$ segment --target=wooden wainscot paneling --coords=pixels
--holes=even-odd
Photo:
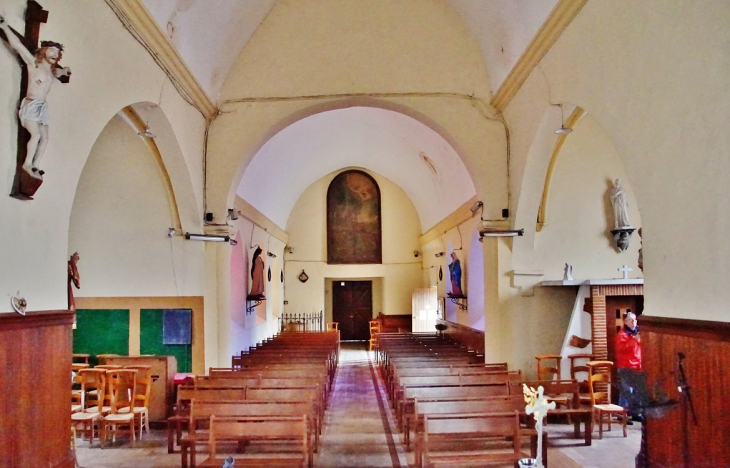
[[[483,355],[485,348],[485,337],[484,332],[467,326],[444,320],[439,319],[436,323],[444,325],[447,327],[443,332],[444,335],[470,350],[476,352],[476,354]]]
[[[25,316],[0,312],[0,363],[3,367],[0,376],[0,467],[9,468],[44,467],[73,468],[75,464],[70,447],[70,411],[72,328],[74,314],[67,310],[56,311],[28,312]]]
[[[377,318],[381,323],[381,330],[384,332],[393,332],[412,331],[412,315],[410,314],[388,315],[379,313]]]
[[[650,383],[658,382],[669,397],[681,403],[661,418],[646,420],[645,449],[648,467],[680,467],[689,468],[730,466],[730,375],[730,323],[643,316],[639,319],[642,340],[643,362]],[[686,382],[690,389],[694,418],[686,396],[687,392],[678,392],[681,379],[678,364],[681,358]]]

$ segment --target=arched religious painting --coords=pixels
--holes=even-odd
[[[361,264],[382,263],[382,246],[380,192],[377,184],[371,176],[361,171],[351,170],[337,175],[329,186],[327,197],[327,246],[328,264]]]

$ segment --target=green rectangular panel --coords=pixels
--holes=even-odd
[[[129,309],[80,309],[76,311],[77,325],[73,333],[73,353],[91,354],[90,362],[92,366],[97,364],[96,354],[110,354],[129,355]]]
[[[167,345],[163,344],[163,309],[141,309],[140,314],[140,353],[154,355],[171,355],[175,356],[177,360],[178,372],[192,372],[192,345]]]

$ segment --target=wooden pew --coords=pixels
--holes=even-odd
[[[521,371],[507,371],[493,372],[487,371],[485,372],[476,372],[464,373],[460,372],[456,374],[448,375],[404,376],[397,379],[394,383],[392,396],[396,402],[402,397],[402,390],[403,386],[428,386],[451,385],[476,385],[508,382],[520,382],[522,379]]]
[[[177,398],[175,408],[175,414],[167,418],[168,453],[174,453],[175,442],[180,445],[182,434],[183,425],[189,421],[190,413],[190,404],[193,399],[204,401],[218,400],[235,401],[242,401],[246,399],[246,388],[197,388],[193,386],[179,386],[177,390]]]
[[[418,466],[421,466],[424,427],[423,422],[425,416],[432,417],[438,415],[476,414],[495,413],[511,413],[516,411],[520,416],[520,432],[522,437],[528,437],[530,441],[530,451],[533,458],[537,457],[537,433],[534,427],[534,419],[525,414],[526,405],[524,398],[512,396],[496,397],[472,399],[426,400],[422,401],[416,400],[415,405],[414,430],[416,438],[416,459]],[[547,467],[547,444],[545,440],[542,447],[542,455],[544,466]]]
[[[233,458],[237,460],[236,466],[265,467],[308,467],[310,462],[307,432],[307,417],[249,417],[245,418],[235,417],[217,417],[213,415],[210,419],[209,441],[208,446],[209,458],[199,465],[202,468],[218,468],[222,465],[225,458],[218,455],[227,453],[221,449],[220,443],[232,440],[259,441],[288,441],[294,444],[294,452],[277,452],[257,454],[235,454]]]
[[[396,411],[397,421],[401,430],[404,430],[407,417],[412,419],[414,411],[414,402],[416,398],[423,399],[454,398],[484,397],[495,396],[504,396],[509,395],[509,387],[507,382],[468,386],[449,385],[439,386],[404,386],[403,391],[403,397],[400,403],[396,407]]]
[[[423,448],[422,446],[423,464],[426,468],[480,466],[486,466],[511,463],[515,464],[519,460],[530,456],[521,451],[521,438],[519,414],[516,412],[473,414],[424,416]],[[483,441],[492,447],[486,450],[484,444],[479,444],[479,450],[470,450],[468,444],[476,440]],[[512,441],[505,446],[504,440]]]
[[[507,363],[490,363],[472,364],[468,363],[446,364],[435,364],[425,368],[421,364],[415,365],[404,363],[405,364],[391,366],[384,378],[391,394],[397,382],[398,378],[409,376],[431,376],[454,375],[462,373],[495,372],[508,372]]]
[[[208,439],[208,432],[198,432],[200,422],[208,422],[211,416],[224,417],[264,417],[277,416],[296,417],[307,416],[310,422],[315,411],[314,407],[310,401],[269,402],[255,401],[202,401],[192,400],[190,408],[189,433],[181,438],[181,454],[182,468],[188,468],[188,458],[192,468],[196,467],[196,444],[206,443]],[[308,424],[308,436],[309,460],[312,461],[312,454],[317,443],[317,436],[316,431],[312,424]]]
[[[218,378],[196,377],[195,384],[195,388],[233,388],[256,387],[281,388],[291,388],[310,387],[317,386],[320,390],[317,399],[322,409],[326,408],[327,402],[327,396],[326,388],[328,388],[327,379],[320,377],[265,378],[256,377],[243,375],[239,378],[227,377],[229,378]]]

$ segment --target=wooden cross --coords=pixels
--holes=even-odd
[[[16,172],[10,196],[23,200],[31,200],[43,181],[30,175],[22,169],[23,162],[25,161],[29,137],[28,133],[19,122],[18,127],[16,163]],[[47,22],[48,16],[48,11],[44,10],[35,0],[28,0],[25,18],[25,34],[21,35],[13,29],[12,32],[16,35],[29,51],[35,51],[38,46],[41,24]],[[22,68],[19,102],[26,96],[28,81],[28,73],[24,62],[17,56]],[[69,81],[67,76],[58,79],[65,84]],[[7,40],[2,30],[0,36]]]
[[[629,279],[628,276],[628,272],[633,271],[633,268],[628,267],[627,265],[623,265],[623,267],[616,270],[623,272],[623,279]]]

